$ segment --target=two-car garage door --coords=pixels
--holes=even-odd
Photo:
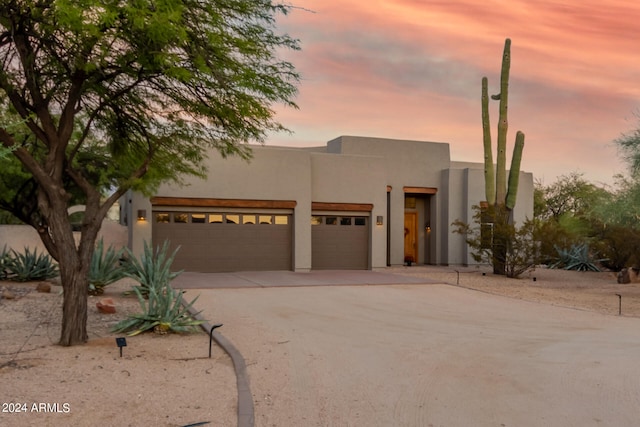
[[[152,224],[152,240],[155,247],[168,239],[172,251],[179,247],[172,268],[198,272],[223,272],[240,271],[293,270],[294,242],[293,210],[296,202],[273,202],[203,199],[186,199],[156,198],[151,200],[153,205]],[[370,256],[370,218],[368,212],[345,212],[315,211],[310,222],[311,232],[311,269],[368,269]],[[226,204],[233,205],[228,208],[221,206]]]
[[[154,210],[152,238],[155,246],[169,239],[172,250],[180,246],[172,267],[189,271],[204,272],[251,271],[264,270],[292,270],[292,218],[291,214],[262,212],[226,212],[166,211]]]

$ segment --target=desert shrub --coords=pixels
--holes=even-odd
[[[474,206],[475,211],[474,220],[478,226],[473,226],[457,220],[452,224],[455,228],[453,232],[465,235],[467,243],[472,250],[472,255],[475,261],[491,264],[495,261],[494,249],[495,249],[494,241],[505,242],[506,250],[496,252],[504,254],[504,259],[497,260],[505,265],[505,274],[511,278],[516,278],[539,263],[540,255],[540,245],[536,238],[539,232],[538,222],[529,219],[520,227],[516,227],[512,224],[489,224],[483,222],[484,215],[481,208]]]
[[[556,248],[569,248],[574,245],[584,243],[586,237],[577,235],[570,231],[562,224],[553,219],[539,220],[537,224],[536,239],[539,243],[539,260],[540,264],[550,264],[557,260],[558,253]]]
[[[33,252],[27,247],[23,253],[19,253],[12,249],[10,255],[11,259],[7,266],[8,272],[8,279],[21,282],[29,281],[44,280],[58,276],[58,270],[57,265],[47,253],[38,253],[36,248]]]
[[[110,245],[105,253],[103,239],[99,239],[93,254],[89,274],[89,294],[94,295],[100,295],[104,293],[104,288],[109,285],[125,277],[125,271],[120,265],[120,260],[123,253],[123,248],[117,251]]]
[[[183,271],[171,272],[171,265],[179,248],[178,248],[170,255],[168,255],[169,244],[166,240],[162,246],[158,246],[154,252],[151,245],[150,247],[145,240],[143,254],[139,261],[130,250],[127,250],[127,260],[124,266],[124,275],[137,281],[140,285],[134,286],[134,290],[138,289],[141,295],[146,297],[149,293],[151,288],[163,288],[165,284],[169,283]]]
[[[599,258],[603,258],[602,265],[606,268],[611,270],[618,271],[626,267],[640,267],[640,231],[627,227],[612,225],[608,225],[599,227],[599,231],[593,239],[592,248]]]
[[[0,210],[0,224],[15,225],[21,225],[25,223],[19,219],[11,213],[5,210]]]

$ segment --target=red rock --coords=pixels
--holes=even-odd
[[[96,303],[96,306],[99,312],[106,314],[112,314],[116,313],[116,309],[115,304],[112,298],[104,298],[102,299]]]
[[[38,292],[45,293],[50,293],[51,291],[51,286],[49,283],[45,282],[41,282],[37,285],[36,289]]]

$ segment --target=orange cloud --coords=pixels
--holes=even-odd
[[[611,182],[611,176],[624,168],[610,141],[637,124],[626,120],[638,106],[640,95],[640,65],[636,45],[640,37],[640,6],[628,1],[615,0],[604,3],[587,0],[565,2],[510,0],[463,1],[383,0],[368,2],[357,0],[300,0],[299,8],[278,21],[282,30],[300,39],[303,51],[285,54],[303,74],[298,101],[301,110],[279,110],[279,119],[296,133],[290,137],[274,135],[272,143],[298,144],[311,142],[316,145],[341,134],[358,134],[450,142],[452,155],[462,160],[481,160],[480,79],[486,75],[493,91],[497,92],[503,43],[506,36],[512,39],[510,129],[521,129],[527,134],[524,167],[547,178],[580,169],[595,180]]]

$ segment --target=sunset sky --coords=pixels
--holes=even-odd
[[[508,159],[512,150],[516,129],[527,134],[522,168],[549,185],[557,176],[576,171],[592,182],[613,183],[613,174],[625,171],[625,165],[618,155],[613,140],[640,125],[637,115],[640,110],[640,4],[626,0],[578,0],[556,1],[490,0],[437,1],[399,0],[293,0],[294,11],[278,20],[279,30],[301,40],[301,52],[286,52],[283,57],[292,62],[302,75],[297,102],[300,110],[278,109],[278,120],[295,133],[272,135],[266,145],[308,146],[321,145],[341,134],[442,142],[450,143],[452,160],[482,162],[481,98],[481,77],[488,76],[490,93],[498,93],[502,52],[505,38],[512,38],[512,56],[509,103]],[[498,102],[492,102],[492,132],[495,141]]]

